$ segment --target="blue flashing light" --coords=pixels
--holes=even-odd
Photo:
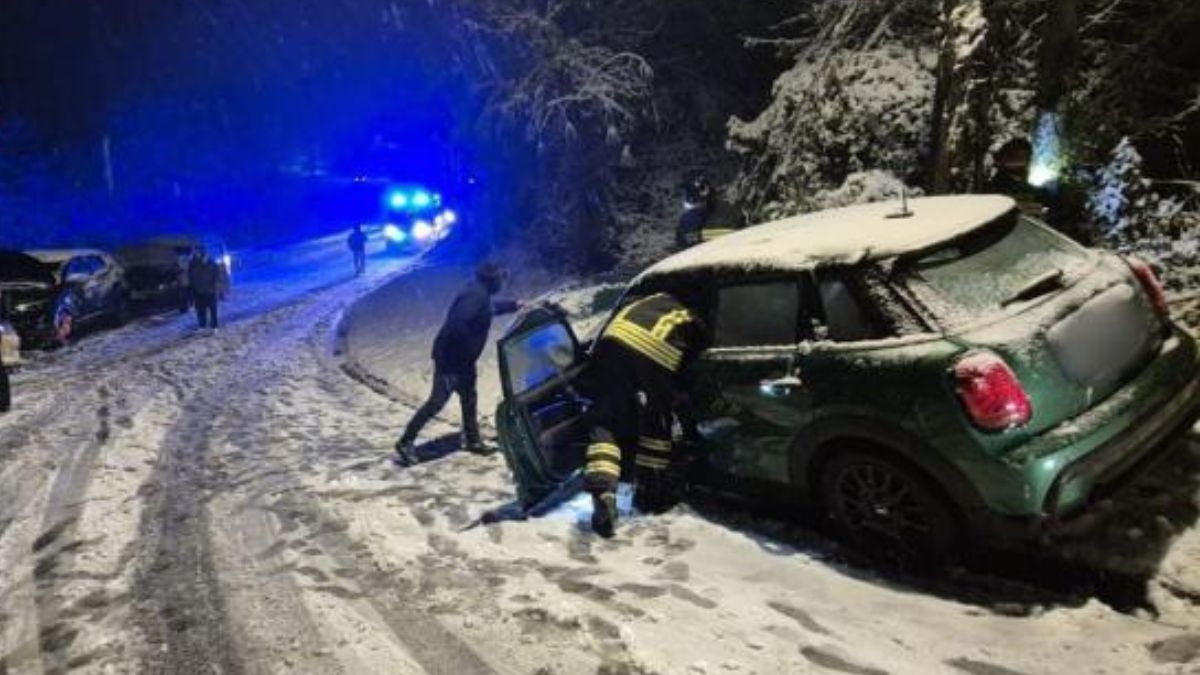
[[[404,230],[393,224],[388,224],[383,229],[383,233],[385,238],[394,242],[400,243],[406,240],[407,236]]]
[[[395,209],[405,209],[409,204],[409,196],[402,192],[392,192],[388,198],[388,202],[391,207]],[[417,199],[414,198],[414,204]]]
[[[432,199],[429,193],[422,191],[418,191],[413,193],[411,202],[414,207],[419,208],[423,208],[427,207],[431,204]]]

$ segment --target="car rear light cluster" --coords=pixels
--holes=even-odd
[[[953,370],[957,393],[970,419],[977,427],[986,431],[1001,431],[1022,426],[1032,418],[1032,407],[1026,392],[1009,366],[998,356],[992,352],[980,351],[969,354],[957,362]]]
[[[1155,312],[1161,317],[1165,318],[1169,316],[1169,309],[1165,293],[1160,281],[1150,265],[1141,259],[1134,257],[1126,257],[1126,262],[1140,283]]]

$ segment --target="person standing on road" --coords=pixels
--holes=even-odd
[[[352,253],[354,262],[355,275],[360,276],[365,273],[366,263],[366,246],[367,238],[360,225],[356,225],[347,240],[347,244]]]
[[[0,356],[0,413],[4,413],[9,411],[11,407],[11,394],[9,377],[7,369],[3,362],[2,354]]]
[[[223,271],[221,265],[210,257],[205,249],[200,248],[189,265],[189,285],[195,307],[200,329],[210,328],[216,330],[219,326],[217,306],[219,293],[221,292]]]
[[[456,296],[434,341],[432,352],[434,372],[432,389],[427,400],[412,418],[395,446],[395,463],[408,467],[419,461],[415,453],[414,443],[421,430],[444,406],[452,394],[458,394],[461,406],[464,448],[478,455],[489,452],[482,442],[477,420],[476,363],[486,344],[490,331],[493,316],[518,311],[523,305],[518,301],[494,299],[507,280],[507,270],[494,262],[484,262],[475,270],[475,278]]]
[[[672,431],[680,374],[697,350],[703,333],[697,318],[679,299],[664,292],[635,300],[622,308],[600,337],[591,360],[596,386],[584,475],[585,487],[593,498],[592,530],[601,537],[613,537],[617,520],[616,489],[621,476],[632,469],[636,480],[634,503],[642,512],[657,513],[670,507],[675,498],[671,472],[681,471],[682,459],[673,449]]]

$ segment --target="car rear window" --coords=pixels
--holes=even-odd
[[[966,320],[999,311],[1033,285],[1057,272],[1065,277],[1088,260],[1087,250],[1025,217],[1004,219],[966,239],[928,253],[908,264],[907,268],[919,283],[912,287],[940,318],[955,322]],[[933,292],[925,293],[922,285]]]

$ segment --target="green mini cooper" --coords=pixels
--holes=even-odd
[[[1158,457],[1170,437],[1191,427],[1200,413],[1197,343],[1169,318],[1164,294],[1152,270],[1142,262],[1082,247],[1019,212],[1011,199],[999,196],[948,196],[834,209],[753,227],[667,258],[631,281],[625,300],[665,290],[679,296],[704,318],[709,342],[688,368],[678,438],[694,459],[692,479],[756,495],[781,492],[803,498],[826,512],[842,537],[860,548],[918,557],[944,554],[964,535],[985,539],[1029,537],[1076,513]],[[524,507],[531,508],[577,472],[583,461],[588,404],[588,352],[559,313],[537,306],[518,317],[499,343],[503,398],[496,417],[502,445]]]

